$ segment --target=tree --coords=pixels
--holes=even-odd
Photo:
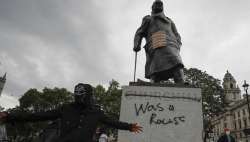
[[[100,85],[96,86],[94,90],[94,96],[96,97],[97,103],[98,104],[103,108],[103,110],[117,119],[119,119],[120,109],[121,99],[122,91],[120,87],[118,82],[114,80],[112,80],[111,82],[110,80],[109,86],[107,90],[107,92],[104,87]]]
[[[204,71],[195,68],[191,68],[189,69],[184,69],[185,77],[185,81],[192,85],[199,87],[202,91],[202,102],[203,118],[203,122],[205,133],[204,141],[205,141],[208,134],[212,129],[211,121],[210,121],[212,117],[219,114],[223,112],[225,107],[228,105],[225,101],[225,97],[223,89],[221,85],[221,81],[208,74]]]
[[[185,77],[185,81],[194,86],[201,88],[202,92],[202,105],[203,113],[204,117],[208,119],[214,116],[214,115],[218,115],[219,113],[223,112],[223,108],[227,105],[225,101],[225,98],[222,86],[221,85],[221,81],[208,74],[204,71],[194,68],[189,68],[191,69],[184,69]]]
[[[69,102],[73,100],[72,93],[67,91],[65,88],[60,88],[62,89],[56,88],[52,89],[48,88],[45,87],[42,91],[43,92],[40,92],[35,89],[31,89],[29,90],[19,99],[20,105],[21,108],[28,109],[31,111],[32,111],[36,112],[49,110],[57,108],[63,104],[64,103]]]
[[[7,110],[10,112],[18,113],[29,112],[36,112],[45,111],[53,109],[55,109],[61,106],[62,104],[71,102],[73,98],[71,94],[73,94],[64,88],[56,88],[52,89],[48,88],[44,88],[41,92],[36,89],[29,89],[19,100],[20,104],[21,105],[13,109]],[[48,125],[49,121],[45,122],[31,123],[23,123],[7,124],[7,126],[8,136],[12,138],[14,140],[20,142],[26,142],[33,141],[36,136]]]
[[[115,119],[119,120],[120,110],[121,100],[122,90],[120,87],[118,82],[114,80],[113,80],[111,81],[110,81],[108,89],[106,90],[103,86],[99,85],[95,87],[94,91],[94,95],[96,99],[97,103],[97,104],[101,105],[102,109],[111,117]],[[108,128],[109,133],[111,133],[117,138],[118,131],[115,129],[110,128],[109,130]]]

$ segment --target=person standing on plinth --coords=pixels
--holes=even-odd
[[[133,50],[136,52],[140,51],[142,38],[146,38],[146,43],[144,47],[146,54],[145,77],[156,83],[161,81],[165,81],[170,78],[174,78],[175,83],[179,83],[184,84],[184,77],[183,70],[184,66],[180,54],[180,48],[182,44],[180,35],[179,34],[174,23],[170,18],[166,17],[163,11],[163,2],[159,0],[155,0],[152,6],[152,11],[151,15],[145,16],[142,21],[142,25],[137,29],[134,39],[134,46]]]

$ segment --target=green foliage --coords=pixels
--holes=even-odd
[[[48,89],[50,88],[45,88],[41,91],[43,92],[40,92],[35,89],[31,89],[26,92],[19,100],[20,104],[20,107],[24,109],[28,109],[35,112],[44,111],[48,110],[49,109],[53,109],[57,108],[66,102],[72,101],[73,98],[72,97],[71,93],[69,92],[64,88],[58,89],[60,88]]]
[[[105,112],[106,112],[113,117],[116,117],[114,118],[119,119],[120,109],[121,99],[122,91],[120,87],[118,82],[114,80],[112,80],[109,84],[109,86],[107,90],[105,90],[105,88],[103,86],[99,85],[95,88],[94,94],[96,98],[98,104],[101,105]]]
[[[10,112],[15,113],[32,112],[36,112],[45,111],[53,109],[60,107],[63,103],[67,103],[72,101],[73,99],[71,92],[68,91],[64,88],[56,88],[52,89],[48,88],[44,88],[41,93],[36,89],[30,89],[19,99],[20,105],[20,106],[13,109],[7,110]],[[31,141],[47,126],[48,122],[40,122],[36,123],[23,123],[7,124],[7,126],[8,136],[14,140],[18,141],[19,142],[27,142]]]
[[[223,112],[223,108],[227,105],[225,102],[223,90],[220,80],[215,78],[204,71],[194,68],[189,68],[191,69],[184,69],[185,77],[185,81],[192,85],[194,85],[201,88],[202,92],[203,110],[203,114],[206,120],[207,119],[208,119],[214,116],[214,115],[218,115],[221,112]]]
[[[118,82],[114,80],[110,81],[108,89],[106,90],[103,86],[99,85],[95,87],[94,91],[94,95],[96,99],[97,103],[97,104],[101,105],[101,106],[106,113],[111,117],[117,120],[119,120],[120,111],[121,99],[122,91],[120,87]],[[117,130],[115,129],[108,129],[108,132],[111,133],[117,138]]]
[[[195,68],[191,68],[189,69],[184,69],[185,77],[185,81],[192,85],[196,86],[201,88],[202,94],[202,100],[203,120],[203,126],[205,131],[205,135],[204,139],[205,141],[206,137],[211,130],[212,126],[210,121],[212,117],[224,111],[224,109],[227,104],[226,102],[225,104],[225,98],[222,86],[220,80],[215,78],[204,71]]]

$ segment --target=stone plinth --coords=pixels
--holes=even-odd
[[[134,86],[124,86],[123,91],[121,107],[120,118],[121,121],[126,121],[132,123],[136,122],[143,127],[143,131],[141,134],[137,134],[129,133],[125,131],[119,131],[118,138],[118,142],[202,142],[202,132],[203,128],[202,113],[202,106],[201,89],[197,88],[193,88],[186,86],[162,85],[141,85],[131,84]]]

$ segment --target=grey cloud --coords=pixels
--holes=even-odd
[[[141,23],[141,18],[150,13],[150,8],[153,1],[148,1],[138,0],[131,2],[128,0],[113,0],[101,1],[97,0],[85,1],[78,0],[74,1],[62,0],[45,0],[41,1],[37,0],[13,0],[9,1],[0,1],[0,63],[1,73],[8,72],[7,81],[5,92],[9,94],[20,95],[29,88],[42,88],[45,86],[53,86],[65,87],[71,89],[75,82],[88,82],[92,84],[107,84],[112,78],[116,79],[123,84],[127,84],[132,78],[134,54],[132,51],[133,41],[133,35],[136,29]],[[249,59],[247,45],[248,47],[249,28],[247,28],[250,23],[250,1],[240,0],[237,1],[233,0],[191,0],[189,1],[183,0],[181,1],[165,1],[165,7],[166,15],[174,20],[181,35],[183,40],[183,46],[181,52],[184,62],[187,67],[194,67],[206,70],[213,75],[221,79],[228,68],[240,80],[249,78],[246,73],[250,71],[247,61]],[[138,56],[138,60],[137,77],[143,79],[144,75],[144,69],[145,57],[143,51]]]
[[[5,65],[4,71],[5,69],[9,74],[13,74],[8,78],[8,85],[12,88],[6,87],[7,91],[15,94],[19,94],[29,87],[42,87],[45,85],[57,84],[69,87],[72,80],[87,81],[92,80],[98,84],[98,80],[106,80],[110,78],[105,77],[106,63],[111,61],[107,57],[110,51],[107,44],[105,23],[102,22],[103,18],[99,16],[97,8],[93,2],[76,1],[72,3],[65,1],[16,1],[1,1],[0,14],[1,19],[0,30],[3,31],[0,35],[3,44],[0,48],[1,49],[0,58]],[[12,60],[12,64],[7,61]],[[95,75],[91,77],[89,74]]]

